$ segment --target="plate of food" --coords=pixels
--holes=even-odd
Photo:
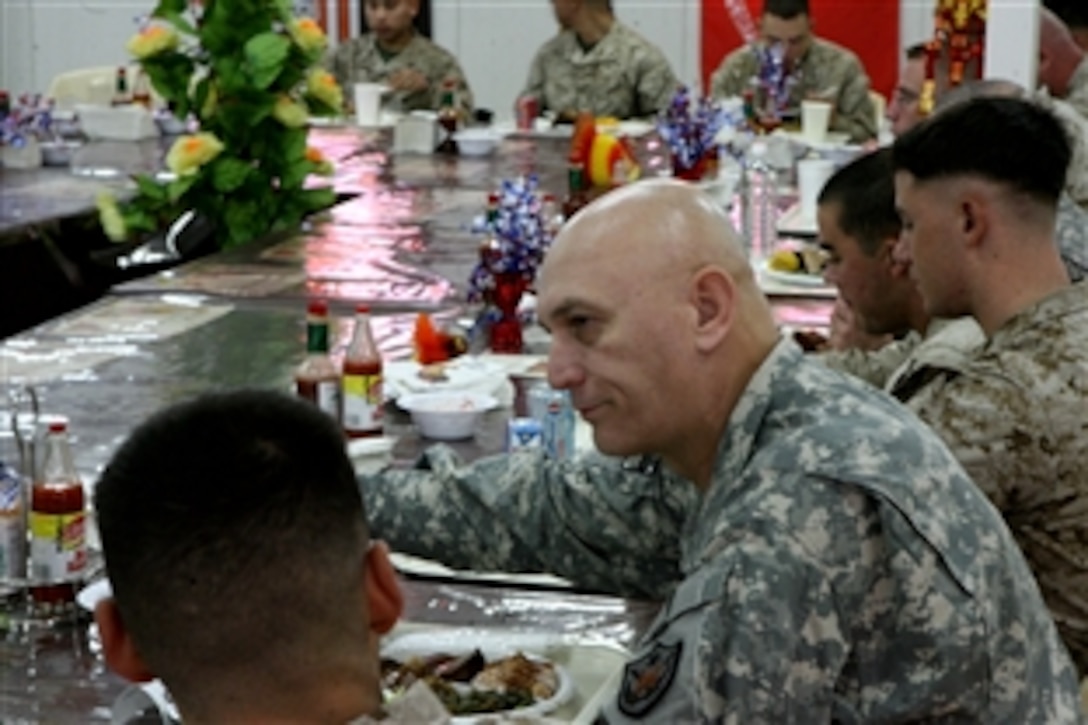
[[[483,393],[491,393],[506,381],[505,371],[499,364],[473,355],[464,355],[447,361],[425,365],[415,361],[396,361],[384,363],[383,372],[386,398],[396,401],[400,396],[414,393],[451,392],[473,391]]]
[[[381,656],[383,688],[387,698],[395,698],[418,680],[426,682],[453,716],[452,723],[467,725],[484,716],[529,717],[547,715],[566,703],[575,692],[574,683],[566,669],[543,655],[518,649],[515,637],[458,630],[446,633],[417,632],[394,638],[383,646]]]
[[[828,287],[822,275],[827,253],[813,245],[802,245],[797,247],[781,247],[775,250],[765,262],[762,269],[762,273],[765,279],[784,285],[819,288]]]

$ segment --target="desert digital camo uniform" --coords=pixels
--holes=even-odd
[[[444,85],[452,80],[458,93],[461,107],[468,113],[473,108],[473,97],[464,74],[456,58],[448,51],[417,33],[405,48],[388,59],[384,58],[373,35],[368,33],[339,46],[328,59],[327,66],[343,89],[348,100],[352,97],[352,86],[356,83],[386,83],[391,74],[406,67],[418,71],[430,81],[430,89],[413,92],[397,91],[386,97],[386,101],[392,110],[407,112],[415,110],[436,110],[440,107]]]
[[[590,111],[598,116],[609,116],[624,119],[654,115],[669,103],[678,87],[678,82],[665,56],[657,47],[619,21],[615,21],[609,32],[588,51],[583,50],[574,31],[563,31],[542,46],[532,61],[528,80],[521,96],[531,95],[539,99],[542,110],[563,111]]]
[[[939,365],[920,366],[897,384],[904,402],[940,435],[970,475],[1004,515],[1032,567],[1061,634],[1082,673],[1088,675],[1088,283],[1078,283],[1048,297],[1005,323],[977,352],[958,361],[950,355]]]
[[[1072,200],[1068,194],[1063,194],[1059,200],[1056,223],[1056,240],[1062,260],[1072,281],[1078,282],[1088,277],[1088,212]]]
[[[835,108],[830,125],[830,130],[849,134],[851,142],[860,143],[875,138],[877,133],[875,109],[869,95],[870,85],[868,77],[856,55],[842,46],[819,38],[814,38],[811,46],[799,63],[797,71],[798,81],[791,89],[788,111],[799,115],[801,101],[811,96],[834,100]],[[710,85],[711,95],[716,98],[740,96],[748,89],[758,70],[757,56],[750,45],[731,52],[712,75]]]
[[[581,464],[552,465],[529,453],[485,460],[457,469],[447,449],[431,449],[429,471],[396,471],[360,479],[374,534],[400,549],[462,567],[552,571],[586,586],[624,592],[656,593],[680,572],[678,584],[626,667],[618,695],[601,713],[610,724],[646,717],[651,722],[879,722],[954,718],[975,722],[1076,722],[1079,705],[1075,673],[1019,550],[998,515],[935,436],[890,397],[804,358],[794,344],[783,340],[763,363],[738,402],[720,444],[712,485],[699,503],[673,490],[694,485],[665,474],[625,473],[618,462],[596,457]]]

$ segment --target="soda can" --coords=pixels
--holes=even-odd
[[[507,452],[531,449],[538,449],[543,447],[542,425],[536,418],[513,418],[508,421],[506,447]]]
[[[575,453],[575,416],[569,393],[565,391],[555,390],[544,383],[532,388],[529,393],[529,407],[531,415],[541,423],[542,430],[543,446],[547,455],[554,460],[568,460],[573,458]]]
[[[534,96],[529,95],[520,97],[517,101],[516,106],[517,128],[520,130],[533,130],[535,120],[539,115],[540,111],[539,104],[539,100]]]

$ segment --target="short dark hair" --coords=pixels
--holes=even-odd
[[[894,174],[890,149],[882,149],[859,157],[836,171],[825,184],[817,198],[820,206],[834,204],[838,206],[838,224],[843,233],[855,239],[864,252],[870,256],[875,254],[884,240],[898,237],[901,230],[901,221],[895,205]]]
[[[1071,155],[1071,144],[1061,123],[1050,112],[1031,102],[1019,99],[986,97],[971,99],[948,108],[897,138],[892,150],[894,170],[907,172],[920,181],[959,176],[974,176],[996,183],[1051,206],[1055,206],[1064,186]]]
[[[908,47],[905,52],[905,55],[908,60],[915,60],[924,59],[927,54],[927,49],[925,43],[917,43]]]
[[[809,4],[808,0],[765,0],[762,15],[772,15],[787,20],[803,15],[810,16]]]
[[[228,686],[231,677],[246,676],[246,667],[266,673],[289,673],[292,664],[367,634],[362,612],[363,566],[369,539],[361,495],[339,426],[316,407],[284,393],[252,390],[207,395],[157,413],[137,428],[114,455],[97,484],[94,496],[108,574],[119,613],[141,657],[181,700],[214,682]]]
[[[1066,25],[1070,28],[1088,28],[1088,4],[1083,0],[1044,0],[1043,6],[1052,12]]]

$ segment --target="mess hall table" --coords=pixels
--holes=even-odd
[[[294,235],[261,241],[116,286],[97,301],[6,340],[0,346],[0,384],[36,386],[44,412],[67,415],[78,468],[88,488],[131,427],[156,410],[206,391],[246,387],[287,389],[304,350],[304,303],[311,296],[327,297],[334,316],[334,349],[346,346],[351,312],[358,302],[371,305],[379,345],[389,359],[407,358],[416,312],[426,310],[445,320],[464,315],[465,282],[477,257],[478,241],[468,228],[497,180],[523,173],[537,173],[544,188],[561,195],[566,182],[563,142],[522,140],[505,142],[491,158],[390,157],[379,140],[351,130],[323,130],[315,139],[332,158],[342,159],[334,183],[347,199]],[[513,632],[544,632],[580,641],[586,638],[629,647],[650,622],[656,605],[566,589],[548,589],[510,582],[474,583],[452,578],[405,578],[407,621],[434,625],[496,628]],[[108,722],[110,705],[126,685],[104,667],[94,627],[85,618],[77,624],[55,628],[12,626],[0,631],[0,723],[49,722]],[[826,324],[831,300],[803,289],[773,298],[776,313],[787,325]],[[509,409],[490,412],[475,439],[455,446],[469,459],[500,450]],[[387,432],[400,437],[393,456],[397,465],[409,465],[425,444],[403,416],[394,416]],[[11,456],[10,439],[0,430],[0,458]]]

